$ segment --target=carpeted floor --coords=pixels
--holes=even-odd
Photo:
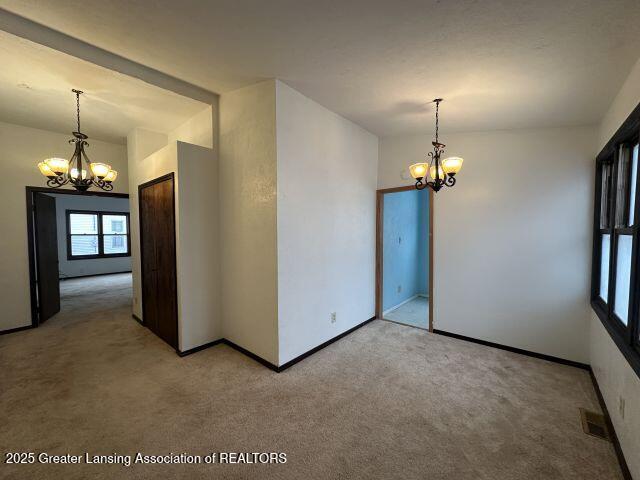
[[[427,298],[422,296],[418,296],[383,315],[384,319],[420,328],[427,329],[429,328],[429,303]]]
[[[594,391],[585,371],[461,341],[388,322],[374,321],[279,375],[223,344],[183,358],[130,317],[130,276],[83,279],[65,286],[76,293],[65,297],[63,311],[41,327],[0,337],[0,451],[5,452],[47,452],[51,454],[147,454],[231,452],[286,452],[287,464],[263,465],[92,465],[8,465],[0,464],[0,477],[17,479],[146,478],[329,479],[515,479],[547,479],[604,480],[621,478],[612,445],[581,432],[578,407],[599,409]],[[82,292],[102,285],[102,294],[86,296]]]

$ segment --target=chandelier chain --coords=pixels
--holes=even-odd
[[[80,132],[80,102],[79,104],[80,92],[78,91],[76,91],[77,103],[77,131]]]
[[[439,125],[439,106],[440,100],[436,100],[436,121],[435,138],[435,142],[438,143]]]

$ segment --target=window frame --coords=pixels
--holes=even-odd
[[[636,182],[633,226],[616,227],[616,207],[618,187],[618,171],[622,146],[629,147],[632,156],[634,146],[640,142],[640,105],[638,105],[596,158],[592,264],[591,293],[591,306],[612,339],[635,372],[640,378],[640,210],[640,157],[636,171]],[[629,288],[629,307],[626,325],[615,313],[616,272],[617,268],[619,236],[629,234],[632,238],[632,246]],[[603,234],[609,234],[609,271],[607,299],[606,303],[600,296],[600,276],[602,247],[601,243]],[[602,178],[604,165],[612,161],[612,170],[607,202],[609,223],[605,228],[601,228]],[[633,169],[630,163],[628,176],[632,175]]]
[[[76,260],[99,259],[106,258],[131,257],[130,217],[128,212],[86,210],[66,209],[66,231],[67,253],[67,260],[72,261]],[[82,235],[80,234],[71,234],[71,222],[70,218],[71,214],[79,214],[96,215],[98,231],[96,235],[98,238],[98,254],[82,255],[73,255],[72,250],[71,239],[73,235]],[[126,234],[103,234],[103,216],[113,215],[124,216],[126,219]],[[118,235],[126,237],[125,245],[128,251],[121,253],[104,253],[104,235]]]

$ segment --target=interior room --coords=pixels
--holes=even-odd
[[[0,219],[4,227],[0,255],[0,412],[1,478],[485,479],[640,480],[640,199],[638,158],[640,131],[640,10],[635,0],[506,2],[469,0],[300,2],[125,2],[121,0],[0,0]]]
[[[383,243],[376,248],[382,253],[381,267],[378,273],[382,287],[382,319],[429,330],[430,326],[429,290],[430,280],[429,259],[431,252],[429,245],[430,233],[429,210],[429,191],[411,189],[398,191],[382,192],[379,196],[379,216],[383,218],[380,223],[382,231],[377,238]]]
[[[126,304],[131,302],[131,259],[129,235],[129,200],[127,195],[74,195],[67,193],[51,194],[31,191],[33,218],[30,229],[32,241],[29,249],[34,252],[35,274],[34,279],[40,310],[37,322],[42,323],[60,312],[64,314],[80,310],[109,308],[114,296],[119,295]]]

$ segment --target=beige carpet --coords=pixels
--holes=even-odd
[[[0,477],[17,479],[82,478],[393,479],[549,479],[604,480],[621,478],[611,444],[582,433],[577,408],[599,408],[589,377],[585,371],[440,336],[389,322],[375,321],[278,375],[223,344],[183,358],[131,318],[129,276],[81,280],[65,286],[76,293],[65,298],[63,312],[37,329],[0,336],[0,450],[83,454],[136,454],[235,452],[286,452],[288,463],[277,465],[47,465],[0,465]],[[81,294],[97,288],[103,292],[97,296]]]

